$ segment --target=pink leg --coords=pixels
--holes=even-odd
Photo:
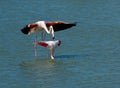
[[[37,38],[37,33],[36,36],[34,46],[34,53],[36,57],[37,55],[37,44],[36,46]]]
[[[51,59],[54,59],[54,48],[52,48],[51,53]]]
[[[45,39],[46,33],[44,32],[42,32],[42,35],[41,40],[44,41]]]

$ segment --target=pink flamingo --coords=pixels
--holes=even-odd
[[[59,40],[55,40],[57,41],[45,41],[35,42],[38,44],[44,47],[49,49],[51,52],[51,59],[54,59],[54,56],[55,48],[61,45],[61,41]]]

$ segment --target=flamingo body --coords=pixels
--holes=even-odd
[[[54,59],[54,56],[55,48],[61,45],[61,41],[59,40],[55,40],[57,41],[45,41],[35,42],[38,44],[41,46],[42,46],[49,49],[51,52],[51,59]]]
[[[55,22],[46,22],[45,24],[46,24],[46,27],[49,29],[51,25],[53,28],[54,31],[57,32],[57,31],[65,30],[65,29],[71,28],[71,27],[76,26],[76,23],[67,23],[67,22],[55,21]],[[33,24],[29,24],[29,26],[27,25],[23,29],[21,29],[22,33],[24,33],[24,34],[29,34],[33,32],[36,32],[36,31],[41,31],[41,30],[44,30],[42,28],[39,28],[39,25],[37,25],[37,22]],[[32,29],[34,29],[32,30]],[[38,21],[39,22],[39,21]],[[32,32],[31,31],[32,31]]]

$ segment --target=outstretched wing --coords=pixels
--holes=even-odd
[[[25,27],[21,29],[21,32],[25,34],[29,34],[30,30],[30,28],[26,25]]]
[[[37,24],[29,24],[30,27],[28,27],[28,25],[26,25],[25,27],[21,29],[21,32],[25,34],[29,34],[37,31],[36,30],[31,28],[37,27],[38,26]],[[31,29],[32,29],[32,30]]]
[[[76,24],[74,23],[70,23],[66,24],[59,24],[53,25],[53,28],[55,32],[58,31],[64,30],[70,28],[74,26],[76,26]]]
[[[76,26],[76,23],[68,23],[59,21],[57,22],[50,22],[46,23],[47,27],[52,26],[53,26],[53,28],[55,32],[58,31],[65,30],[74,26]]]
[[[44,42],[37,42],[37,44],[42,45],[40,46],[47,47],[48,45],[48,44]]]

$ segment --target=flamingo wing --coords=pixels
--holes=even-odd
[[[29,34],[37,31],[35,29],[31,29],[38,26],[37,24],[29,24],[29,28],[27,24],[23,29],[22,27],[21,32],[25,34]]]
[[[65,30],[74,26],[76,26],[76,23],[59,23],[61,24],[57,24],[53,25],[53,28],[55,32],[63,30]]]
[[[40,46],[47,47],[48,45],[48,44],[44,42],[37,42],[37,44],[42,45]]]
[[[30,28],[26,25],[25,27],[21,29],[21,32],[25,34],[29,34],[30,30]]]
[[[70,23],[59,21],[55,21],[57,22],[47,22],[46,25],[49,29],[50,26],[52,26],[55,32],[58,31],[64,30],[70,28],[74,26],[76,26],[76,22],[74,23]]]

